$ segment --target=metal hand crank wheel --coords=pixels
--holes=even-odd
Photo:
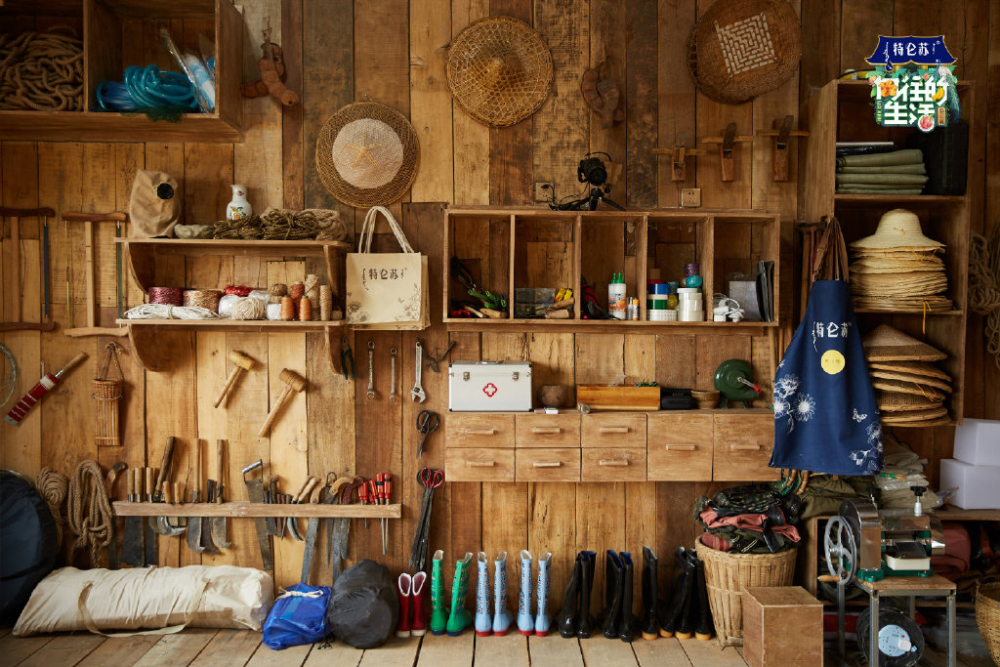
[[[857,551],[853,533],[849,524],[841,516],[834,516],[828,520],[825,531],[824,540],[825,557],[829,573],[839,578],[838,585],[845,586],[853,581],[857,567]]]

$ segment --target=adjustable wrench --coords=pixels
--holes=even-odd
[[[416,341],[416,360],[415,358],[416,373],[415,385],[411,391],[411,400],[423,403],[426,398],[426,394],[422,387],[423,347],[420,341]]]

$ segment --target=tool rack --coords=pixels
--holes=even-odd
[[[376,505],[280,504],[251,503],[246,501],[236,501],[221,503],[191,503],[177,504],[113,501],[113,508],[116,516],[123,517],[131,516],[198,517],[254,518],[262,517],[323,518],[400,519],[402,504]]]

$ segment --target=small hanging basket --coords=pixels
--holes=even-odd
[[[115,343],[108,343],[107,352],[99,376],[92,381],[93,390],[92,397],[96,402],[97,428],[95,438],[96,446],[121,446],[119,420],[119,406],[123,393],[124,380],[118,357],[119,346]],[[118,378],[108,377],[112,360],[117,372]]]

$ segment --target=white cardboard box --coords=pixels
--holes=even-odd
[[[954,458],[973,465],[1000,466],[1000,420],[992,420],[970,419],[963,419],[963,424],[957,427],[954,444]]]
[[[941,463],[939,488],[943,492],[958,487],[957,492],[951,498],[951,504],[963,509],[1000,509],[1000,466],[973,465],[954,459],[942,459]]]
[[[532,390],[531,363],[519,361],[456,361],[449,364],[449,411],[488,411],[495,412],[518,411],[530,411],[532,407]]]

